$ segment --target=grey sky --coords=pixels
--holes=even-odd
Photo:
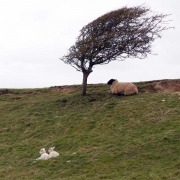
[[[155,41],[153,45],[153,52],[159,54],[155,56],[149,55],[145,60],[133,59],[128,59],[125,61],[116,61],[106,65],[95,66],[93,71],[88,78],[88,83],[106,83],[110,78],[115,78],[121,81],[128,81],[135,82],[162,79],[176,79],[180,78],[180,52],[178,44],[180,37],[180,13],[179,9],[180,5],[180,0],[104,0],[17,0],[0,0],[0,84],[0,88],[35,88],[48,87],[58,85],[66,85],[81,84],[82,80],[82,73],[77,71],[69,65],[64,64],[59,58],[66,54],[69,47],[73,45],[82,27],[100,16],[110,11],[126,6],[130,6],[146,4],[155,12],[173,15],[169,18],[173,20],[170,24],[176,28],[163,32],[163,37]]]

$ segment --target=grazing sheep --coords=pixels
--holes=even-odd
[[[133,95],[138,93],[138,89],[137,88],[134,84],[127,82],[118,82],[118,80],[114,79],[110,79],[107,83],[108,85],[112,85],[110,87],[111,93],[119,95],[125,95],[125,96],[129,95]]]
[[[59,153],[55,151],[54,150],[55,147],[50,147],[48,151],[49,152],[49,156],[50,158],[59,156]]]
[[[50,158],[48,154],[46,152],[45,148],[41,148],[43,149],[40,149],[39,154],[40,152],[41,156],[35,160],[48,160]]]

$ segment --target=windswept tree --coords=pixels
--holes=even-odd
[[[83,81],[82,96],[86,95],[87,84],[87,80],[89,75],[92,71],[93,66],[101,64],[107,64],[112,61],[119,60],[124,60],[127,58],[138,58],[142,59],[147,57],[148,54],[151,54],[152,43],[156,39],[161,37],[161,32],[168,29],[171,27],[167,27],[168,21],[164,19],[170,15],[164,14],[159,14],[152,12],[149,7],[141,6],[135,7],[124,7],[120,9],[107,13],[93,21],[85,26],[80,30],[80,34],[77,38],[75,45],[71,46],[68,51],[68,54],[59,59],[63,61],[63,62],[69,64],[77,70],[83,73]]]

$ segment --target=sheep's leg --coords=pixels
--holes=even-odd
[[[117,93],[118,96],[124,96],[124,93]]]

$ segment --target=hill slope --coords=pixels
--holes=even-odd
[[[5,180],[8,179],[14,180],[21,179],[34,179],[42,180],[46,179],[77,180],[96,180],[100,179],[119,180],[151,180],[149,179],[157,180],[168,179],[179,180],[180,174],[180,94],[169,91],[154,92],[157,88],[153,88],[158,82],[148,82],[144,83],[137,83],[140,92],[137,96],[121,97],[112,95],[108,92],[109,86],[101,84],[88,85],[87,97],[80,96],[81,86],[70,86],[56,87],[41,89],[29,89],[14,90],[12,89],[0,90],[0,130],[1,136],[0,140],[1,144],[0,149],[0,177]],[[45,161],[33,162],[39,155],[39,150],[43,147],[47,149],[51,146],[56,146],[55,150],[60,153],[59,157]]]

